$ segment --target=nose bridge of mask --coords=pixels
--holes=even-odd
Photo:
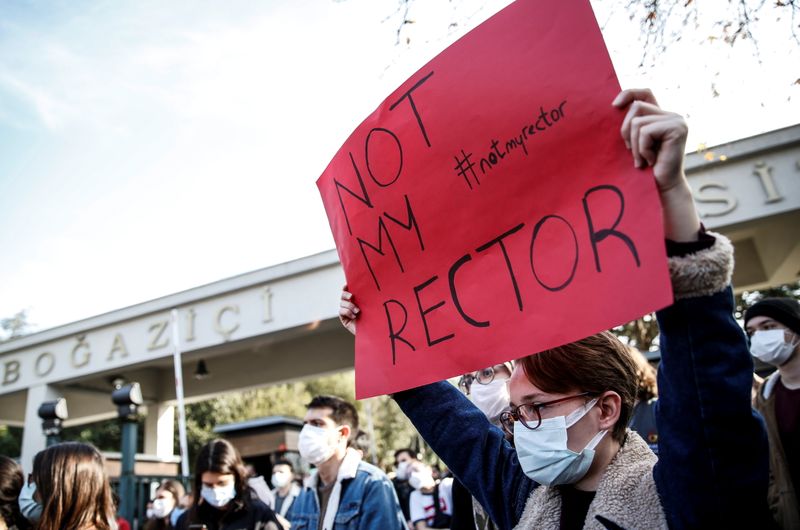
[[[470,398],[473,403],[487,416],[495,416],[500,414],[508,405],[510,399],[506,379],[496,379],[485,385],[475,383],[472,387]]]
[[[478,390],[479,394],[484,393],[503,396],[507,401],[509,400],[508,381],[506,378],[496,378],[486,385],[476,385],[476,387],[484,387],[484,391]]]
[[[331,429],[326,427],[322,427],[310,425],[307,425],[303,428],[308,427],[308,429],[315,439],[323,441],[329,445],[333,445],[337,441],[334,437],[335,433],[339,433],[338,428]]]
[[[774,329],[763,330],[759,330],[754,333],[754,336],[758,336],[761,338],[769,339],[770,342],[775,341],[783,341],[787,330],[783,328],[772,328]]]

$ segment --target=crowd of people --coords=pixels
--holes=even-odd
[[[800,321],[797,300],[763,300],[745,314],[746,336],[735,320],[732,290],[733,248],[724,236],[706,231],[699,220],[682,164],[688,127],[679,115],[662,110],[649,90],[625,90],[612,103],[625,112],[621,134],[636,167],[652,166],[662,207],[663,229],[675,302],[658,312],[661,354],[657,385],[648,385],[629,348],[607,331],[517,360],[508,381],[509,405],[499,416],[500,427],[451,385],[441,382],[397,393],[394,398],[426,441],[499,529],[551,528],[797,528],[800,405]],[[340,304],[340,320],[349,331],[357,333],[357,294],[344,289]],[[753,409],[753,356],[776,365],[779,369],[758,388]],[[629,428],[633,419],[646,438]]]
[[[626,112],[621,133],[637,167],[652,166],[660,199],[675,303],[657,313],[660,331],[661,361],[657,375],[649,363],[609,331],[462,376],[456,386],[444,381],[396,393],[395,400],[448,470],[435,469],[412,448],[396,449],[391,475],[363,460],[364,438],[354,404],[334,396],[315,396],[308,405],[298,443],[299,456],[314,469],[303,480],[289,459],[272,462],[271,487],[250,473],[232,443],[220,438],[207,443],[197,456],[189,493],[180,481],[162,481],[148,507],[145,530],[179,529],[184,530],[418,530],[445,528],[463,530],[562,529],[800,528],[800,304],[791,298],[767,298],[751,306],[744,315],[744,332],[733,317],[732,246],[724,236],[706,231],[699,221],[682,167],[687,129],[682,117],[662,110],[649,90],[624,90],[612,104]],[[38,452],[27,478],[14,460],[0,456],[0,530],[123,529],[100,453],[90,444],[65,442]],[[355,295],[344,289],[339,312],[343,325],[355,335],[360,310]],[[753,357],[776,367],[776,371],[753,390]]]

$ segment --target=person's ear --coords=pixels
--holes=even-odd
[[[621,411],[621,397],[615,391],[605,391],[598,399],[596,406],[600,411],[599,426],[601,430],[613,430],[613,429],[620,417]]]
[[[349,425],[344,424],[339,427],[340,431],[345,441],[349,440],[352,429]]]

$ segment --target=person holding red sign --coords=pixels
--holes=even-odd
[[[699,221],[683,169],[687,125],[681,116],[661,109],[650,90],[624,90],[612,104],[625,112],[620,132],[637,168],[652,166],[660,198],[675,302],[657,313],[661,334],[662,360],[658,376],[660,396],[657,412],[659,457],[655,456],[642,438],[627,428],[637,394],[636,366],[627,348],[608,331],[518,360],[509,382],[511,405],[501,416],[503,429],[496,427],[450,383],[441,382],[397,393],[393,397],[433,449],[487,511],[500,529],[557,528],[766,528],[771,525],[767,506],[768,450],[764,425],[750,405],[752,366],[745,337],[732,315],[732,244],[723,236],[706,232]],[[359,309],[345,287],[340,306],[340,320],[354,334]],[[513,445],[506,440],[502,429],[513,435]]]

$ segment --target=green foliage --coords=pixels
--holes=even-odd
[[[393,465],[393,454],[395,450],[409,447],[419,451],[421,439],[411,423],[399,408],[394,400],[386,396],[371,398],[374,421],[375,440],[379,464],[387,469]]]
[[[121,425],[118,419],[115,418],[94,423],[64,428],[61,437],[62,441],[76,441],[90,443],[96,446],[100,451],[119,452],[121,449]],[[140,417],[138,423],[137,452],[143,452],[143,446],[144,418]]]
[[[20,427],[13,427],[4,425],[0,425],[0,455],[7,456],[13,458],[19,457],[21,453],[22,437],[23,429]]]
[[[355,402],[355,375],[353,371],[350,371],[303,382],[305,388],[309,395],[309,399],[316,395],[335,395],[351,402]],[[357,408],[361,411],[361,404],[357,404]],[[305,406],[303,406],[303,414],[305,414]]]
[[[354,403],[359,413],[360,428],[367,432],[368,424],[364,402],[356,402],[354,396],[354,371],[349,371],[315,379],[271,386],[265,388],[223,395],[206,401],[186,405],[187,437],[190,463],[193,461],[203,444],[216,437],[213,432],[214,426],[274,415],[291,416],[302,418],[306,411],[306,405],[314,395],[325,394],[336,395]],[[417,433],[391,398],[384,396],[371,399],[377,459],[379,465],[387,467],[392,464],[394,450],[407,446],[417,439]],[[176,449],[178,445],[178,433],[176,428]]]
[[[305,413],[305,405],[311,397],[306,388],[305,383],[296,383],[284,384],[238,393],[225,394],[209,400],[186,405],[186,418],[187,438],[190,462],[193,462],[202,445],[217,436],[213,433],[214,426],[230,423],[238,422],[261,417],[275,415],[302,417]],[[178,447],[178,429],[175,429],[175,447]],[[331,378],[341,377],[337,374]]]

